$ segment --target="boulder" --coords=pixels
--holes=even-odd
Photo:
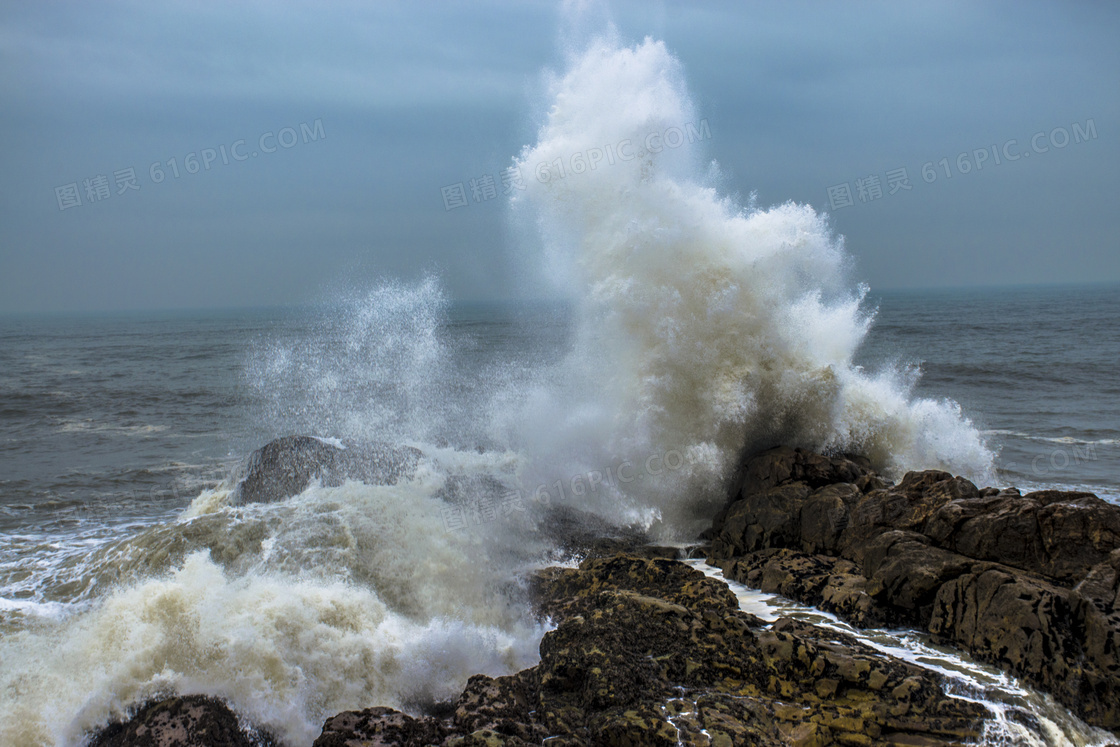
[[[236,715],[221,700],[201,695],[169,697],[143,706],[127,721],[110,725],[92,737],[88,743],[89,747],[212,747],[218,745],[233,747],[274,747],[277,743],[267,734],[249,729],[243,730]]]
[[[777,447],[764,453],[764,457],[746,459],[733,480],[731,494],[733,500],[743,496],[761,492],[780,485],[801,482],[811,488],[842,482],[857,483],[868,477],[875,477],[866,458],[852,455],[826,456],[801,448]]]
[[[410,477],[415,471],[422,453],[416,448],[383,443],[334,445],[315,438],[304,436],[287,436],[272,441],[250,455],[244,476],[239,482],[235,492],[237,500],[244,503],[275,502],[299,494],[316,479],[329,486],[337,486],[349,479],[376,485],[394,484],[400,479]]]
[[[328,719],[321,734],[314,742],[314,747],[387,747],[441,744],[447,733],[436,720],[428,718],[417,719],[388,707],[374,707],[358,711],[347,711]]]
[[[721,564],[725,577],[766,593],[781,595],[835,614],[859,626],[872,627],[900,624],[899,616],[893,608],[881,606],[871,595],[871,585],[854,563],[844,559],[783,548],[755,552]]]
[[[954,501],[941,507],[931,520],[927,533],[936,543],[972,558],[991,560],[1044,575],[1064,583],[1075,583],[1081,580],[1092,567],[1105,560],[1111,551],[1120,546],[1120,509],[1090,493],[1054,491],[1040,491],[1021,496],[1015,491],[1005,491],[989,497]]]

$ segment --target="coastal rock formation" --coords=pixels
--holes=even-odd
[[[505,677],[474,675],[456,701],[435,705],[428,715],[411,715],[376,704],[327,719],[315,747],[370,745],[801,745],[958,745],[977,739],[989,714],[980,704],[948,696],[940,675],[881,653],[839,633],[785,617],[769,625],[743,611],[727,586],[674,559],[675,549],[650,546],[642,532],[609,526],[570,508],[554,507],[535,516],[552,544],[584,557],[578,568],[547,568],[533,574],[528,585],[537,611],[556,626],[541,639],[539,665]],[[781,448],[744,460],[728,503],[706,534],[711,558],[729,578],[817,606],[861,626],[914,626],[1047,690],[1090,724],[1120,730],[1120,509],[1086,493],[979,489],[968,480],[940,471],[910,472],[896,485],[875,474],[865,459]],[[269,744],[267,736],[241,731],[233,714],[221,702],[190,695],[144,706],[130,722],[110,726],[92,739],[96,747],[130,744]],[[268,445],[254,456],[249,493],[270,501],[301,491],[310,479],[392,481],[414,468],[420,453],[391,458],[362,479],[339,455],[350,450],[294,436]],[[468,496],[478,487],[463,481],[452,488]]]
[[[797,449],[778,448],[745,460],[729,503],[710,529],[710,560],[731,578],[767,592],[780,593],[834,613],[859,626],[913,625],[1031,682],[1053,694],[1090,724],[1120,730],[1120,508],[1084,492],[1041,491],[1022,495],[1016,490],[979,489],[966,479],[939,471],[910,472],[895,486],[873,473],[865,461],[847,457],[827,457]]]
[[[474,676],[446,716],[413,717],[384,707],[341,714],[327,721],[315,747],[354,745],[667,745],[829,745],[833,744],[932,745],[959,744],[978,735],[986,711],[977,704],[945,696],[940,679],[929,671],[884,655],[843,636],[785,618],[770,626],[740,611],[735,596],[723,584],[673,559],[620,554],[586,559],[578,569],[546,568],[531,583],[540,610],[558,625],[543,637],[539,665],[507,677]]]
[[[89,747],[211,747],[218,745],[233,747],[275,747],[275,743],[268,735],[250,730],[243,730],[236,715],[221,700],[199,695],[166,698],[141,707],[128,722],[109,725],[90,740]]]
[[[274,502],[299,494],[316,478],[327,486],[337,486],[349,479],[377,485],[392,484],[413,474],[422,455],[417,448],[380,443],[336,445],[308,436],[287,436],[272,441],[250,455],[244,477],[239,481],[236,491],[238,500],[245,503]]]

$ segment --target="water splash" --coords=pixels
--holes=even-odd
[[[624,513],[639,505],[671,532],[707,517],[722,498],[722,484],[740,451],[785,444],[823,450],[864,452],[883,470],[942,467],[981,479],[991,472],[992,456],[977,431],[954,402],[912,398],[913,381],[893,370],[870,374],[851,362],[874,317],[862,304],[867,289],[849,281],[849,258],[824,217],[809,206],[789,203],[766,209],[741,205],[708,186],[710,170],[699,157],[699,143],[684,143],[701,120],[689,99],[680,64],[660,41],[650,39],[630,48],[607,36],[593,43],[564,75],[552,78],[551,107],[534,145],[526,147],[515,162],[523,174],[535,174],[513,201],[541,227],[541,266],[576,303],[576,342],[562,370],[536,392],[521,417],[527,448],[540,462],[578,472],[621,456],[635,463],[673,451],[707,454],[667,478],[621,488],[594,507]],[[670,132],[681,146],[669,148]]]
[[[428,276],[416,285],[387,280],[366,293],[344,292],[327,309],[306,321],[307,329],[293,339],[268,339],[251,356],[246,378],[262,403],[260,415],[268,430],[275,434],[304,433],[329,437],[397,441],[432,438],[440,423],[433,413],[456,404],[439,388],[448,380],[446,343],[440,336],[449,304],[435,276]]]

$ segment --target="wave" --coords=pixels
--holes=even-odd
[[[146,437],[167,431],[169,426],[147,424],[125,425],[101,422],[96,422],[91,419],[81,420],[63,420],[58,425],[58,430],[63,433],[108,433],[120,435]]]
[[[1116,438],[1084,439],[1067,436],[1050,437],[1003,429],[984,430],[983,435],[1009,436],[1027,440],[1068,445],[1113,445],[1120,444],[1120,439]]]
[[[338,488],[313,487],[289,500],[269,505],[231,506],[228,490],[205,491],[177,521],[162,523],[70,559],[73,580],[86,580],[85,589],[73,595],[90,603],[66,605],[68,615],[49,605],[52,616],[0,639],[0,713],[0,742],[7,744],[75,744],[88,732],[160,692],[202,693],[224,698],[242,715],[274,732],[289,744],[310,744],[329,715],[378,703],[411,710],[457,695],[471,673],[505,674],[535,664],[542,628],[528,616],[503,549],[501,529],[449,532],[440,511],[447,504],[435,497],[445,475],[431,466],[403,485],[378,487],[349,482]]]
[[[825,217],[806,205],[744,206],[710,186],[719,176],[694,147],[653,146],[700,126],[679,63],[658,40],[628,47],[603,37],[572,58],[569,71],[550,80],[551,106],[535,142],[515,159],[527,187],[513,198],[514,213],[540,227],[540,267],[574,309],[572,342],[559,364],[536,366],[507,362],[464,373],[445,334],[447,301],[435,277],[341,295],[335,313],[254,347],[245,376],[259,403],[262,432],[417,445],[425,455],[415,476],[393,486],[315,485],[287,500],[261,505],[234,505],[230,483],[203,492],[177,518],[128,533],[112,533],[50,568],[52,594],[71,600],[73,610],[0,638],[0,742],[15,744],[75,743],[82,734],[161,692],[204,693],[227,699],[239,713],[293,744],[310,744],[328,715],[376,704],[411,709],[457,694],[471,673],[509,673],[534,663],[542,629],[530,616],[517,579],[549,550],[513,517],[450,530],[447,495],[490,475],[529,502],[559,500],[620,522],[641,522],[663,538],[694,537],[724,498],[726,482],[740,452],[781,444],[868,454],[884,471],[937,466],[973,476],[990,474],[993,456],[956,402],[912,397],[914,372],[889,368],[872,374],[852,362],[875,316],[864,304],[867,289],[850,281],[850,259]]]
[[[939,467],[983,479],[992,473],[993,455],[977,430],[954,401],[913,398],[914,377],[891,368],[872,374],[852,363],[874,317],[862,304],[868,289],[849,281],[850,260],[825,218],[807,205],[788,203],[764,209],[718,194],[712,167],[702,162],[695,147],[659,148],[651,133],[686,132],[701,120],[688,97],[680,64],[659,40],[626,47],[613,38],[600,38],[551,84],[551,107],[536,140],[515,161],[523,174],[538,174],[514,202],[542,230],[541,268],[575,299],[577,322],[574,346],[561,371],[534,392],[514,427],[533,455],[552,465],[568,462],[576,471],[621,455],[634,461],[677,450],[707,455],[656,486],[615,492],[611,505],[646,505],[648,518],[671,532],[709,514],[723,497],[722,484],[739,453],[780,444],[867,454],[882,471]],[[632,158],[600,159],[577,172],[575,164],[598,157],[606,144],[630,143]]]

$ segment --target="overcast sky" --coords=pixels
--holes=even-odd
[[[518,249],[502,198],[482,199],[449,210],[443,188],[500,172],[534,135],[543,113],[542,70],[562,68],[564,12],[552,2],[390,3],[5,2],[0,13],[0,304],[1,312],[277,305],[313,301],[334,285],[438,271],[450,296],[461,300],[520,296],[507,257]],[[694,145],[721,164],[724,190],[768,205],[794,200],[827,212],[855,260],[856,276],[877,288],[1120,280],[1120,3],[611,3],[608,11],[624,40],[661,37],[682,62],[694,101],[712,136]]]

